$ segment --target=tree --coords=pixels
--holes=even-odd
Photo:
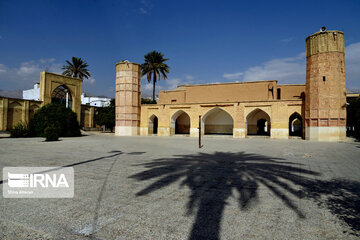
[[[100,108],[97,108],[97,110],[95,114],[94,119],[95,124],[100,125],[105,125],[105,128],[110,128],[112,133],[115,123],[115,99],[112,99],[109,106]]]
[[[88,65],[86,61],[82,60],[81,58],[73,57],[72,58],[72,62],[66,60],[67,65],[63,65],[62,69],[64,70],[63,75],[73,77],[82,79],[85,78],[87,79],[92,76],[91,75],[89,72],[88,68],[87,70]]]
[[[34,114],[30,120],[29,124],[30,136],[37,137],[44,137],[46,127],[49,127],[58,129],[58,133],[60,137],[68,137],[81,136],[80,126],[77,120],[77,116],[75,112],[61,104],[55,103],[51,103],[42,107]]]
[[[170,67],[166,64],[164,62],[170,59],[162,57],[164,56],[161,52],[153,51],[144,55],[144,60],[145,62],[141,65],[142,71],[142,76],[147,76],[147,79],[150,84],[152,78],[153,84],[153,101],[155,101],[155,86],[158,79],[159,81],[161,77],[165,80],[167,77],[167,73],[169,73],[169,69]]]

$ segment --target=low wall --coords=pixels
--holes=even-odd
[[[5,131],[13,128],[20,121],[28,123],[30,119],[39,108],[41,107],[42,103],[41,101],[28,100],[12,98],[8,98],[0,97],[0,131]]]
[[[233,125],[220,125],[210,124],[206,124],[205,127],[205,134],[232,134],[233,132]]]
[[[13,128],[16,124],[20,122],[24,122],[28,123],[30,119],[35,113],[44,103],[41,101],[27,100],[14,98],[10,98],[0,97],[0,131],[7,131]],[[94,119],[94,107],[85,105],[81,105],[81,109],[80,126],[83,127],[89,127],[87,128],[95,127],[93,119]]]

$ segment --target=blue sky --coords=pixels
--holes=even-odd
[[[168,64],[172,69],[166,81],[161,80],[158,89],[167,90],[186,83],[192,84],[218,82],[265,80],[275,79],[282,83],[305,83],[305,38],[324,26],[331,30],[345,31],[347,88],[360,88],[360,0],[346,1],[289,1],[182,1],[139,0],[119,1],[35,1],[0,0],[0,89],[9,90],[32,88],[33,83],[39,81],[39,74],[43,69],[59,73],[64,62],[73,56],[81,57],[87,61],[92,75],[92,79],[84,81],[83,90],[98,95],[114,96],[115,74],[115,64],[123,59],[142,64],[144,54],[152,50],[160,51],[169,59]],[[144,80],[141,85],[144,95],[151,93],[151,86]]]

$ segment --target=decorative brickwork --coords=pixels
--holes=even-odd
[[[326,31],[324,32],[318,32],[306,38],[307,54],[306,86],[305,115],[306,139],[317,140],[326,140],[335,139],[339,140],[345,137],[346,117],[346,86],[345,71],[344,48],[344,33],[337,31]],[[328,131],[324,129],[318,130],[319,127],[329,128]]]
[[[115,96],[116,108],[116,121],[115,134],[124,136],[139,135],[140,118],[140,114],[141,92],[140,88],[141,86],[141,69],[139,64],[127,62],[122,61],[116,65],[116,92]]]

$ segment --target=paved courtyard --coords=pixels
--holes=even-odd
[[[360,144],[355,142],[333,143],[313,142],[301,140],[237,139],[217,137],[204,139],[202,149],[198,149],[197,139],[185,137],[123,137],[92,135],[76,138],[63,138],[57,142],[43,142],[42,138],[24,139],[0,138],[0,167],[11,166],[73,166],[75,171],[75,197],[71,199],[7,199],[0,196],[0,239],[356,239],[360,238]]]

